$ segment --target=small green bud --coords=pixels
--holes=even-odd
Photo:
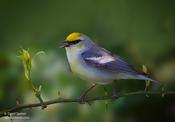
[[[30,76],[31,66],[31,57],[29,51],[29,50],[22,49],[20,52],[21,53],[20,56],[17,56],[22,60],[24,68],[25,76],[27,79],[28,80],[30,80]]]

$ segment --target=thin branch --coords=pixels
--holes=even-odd
[[[165,95],[175,95],[175,91],[169,91],[165,93],[163,92],[154,92],[146,91],[148,92],[142,91],[136,91],[138,92],[134,92],[119,94],[116,96],[100,96],[89,98],[84,99],[85,104],[86,103],[94,101],[107,100],[115,100],[120,98],[123,97],[138,95],[161,95],[162,98]],[[15,112],[20,111],[20,110],[28,108],[39,107],[43,105],[42,103],[33,103],[29,104],[20,104],[5,111],[1,112],[0,113],[0,117],[7,116],[10,114],[8,113]],[[60,103],[80,103],[80,99],[79,98],[73,99],[58,98],[56,99],[51,100],[44,102],[43,101],[44,105],[50,105]]]

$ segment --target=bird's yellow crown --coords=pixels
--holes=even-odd
[[[66,39],[66,41],[71,42],[75,41],[76,39],[77,41],[77,37],[78,38],[83,34],[78,32],[74,32],[70,34],[69,34]]]

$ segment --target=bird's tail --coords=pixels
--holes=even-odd
[[[137,74],[137,79],[143,80],[147,80],[151,81],[155,83],[159,82],[155,80],[144,75],[140,74],[138,76]]]

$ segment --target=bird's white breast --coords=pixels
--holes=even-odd
[[[114,77],[114,76],[107,72],[101,71],[101,70],[94,67],[92,67],[88,65],[82,60],[81,53],[85,51],[85,49],[79,49],[72,47],[68,47],[70,48],[66,48],[66,50],[68,61],[70,65],[70,67],[73,73],[76,74],[83,79],[90,81],[95,82],[99,84],[107,84],[111,82]],[[111,58],[110,60],[112,60]]]

